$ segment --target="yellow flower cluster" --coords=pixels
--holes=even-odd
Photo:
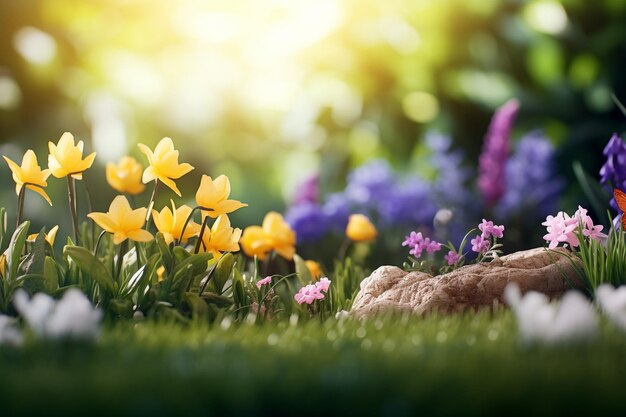
[[[251,257],[256,256],[259,260],[264,260],[266,256],[270,251],[274,251],[287,260],[292,260],[295,253],[296,235],[289,225],[278,212],[269,212],[266,215],[261,226],[250,226],[244,230],[241,242],[244,252]]]
[[[225,251],[238,251],[242,230],[231,226],[228,214],[248,205],[236,200],[229,199],[231,188],[229,179],[224,174],[214,179],[203,174],[196,196],[197,208],[201,210],[203,220],[208,217],[217,219],[213,225],[205,230],[191,219],[194,209],[186,205],[177,206],[171,200],[171,207],[164,207],[160,212],[152,209],[151,214],[158,231],[163,233],[167,243],[177,242],[186,243],[190,238],[203,236],[199,248],[212,253],[217,258]],[[124,156],[117,164],[109,163],[106,167],[106,181],[117,191],[123,194],[135,195],[143,192],[146,184],[153,181],[163,183],[181,197],[175,181],[195,168],[187,163],[179,163],[179,154],[170,138],[163,138],[153,150],[143,144],[138,145],[149,161],[145,169],[134,157]],[[72,134],[65,132],[57,143],[49,142],[48,169],[42,169],[33,150],[27,150],[20,165],[5,156],[16,185],[16,193],[23,202],[24,188],[35,191],[52,204],[51,200],[44,190],[50,175],[59,178],[66,177],[81,181],[83,173],[93,165],[96,154],[92,153],[83,159],[84,142],[75,143]],[[87,215],[105,231],[113,235],[114,244],[119,244],[128,239],[143,242],[153,239],[153,235],[144,228],[149,208],[132,209],[126,197],[119,194],[112,202],[107,212],[94,212]],[[49,243],[53,243],[59,226],[55,226],[46,236]],[[35,239],[35,234],[28,239]]]
[[[47,179],[51,175],[57,178],[62,178],[68,176],[78,180],[82,179],[82,173],[92,166],[96,154],[92,153],[83,159],[83,152],[84,144],[82,140],[76,144],[71,133],[65,132],[61,137],[57,144],[49,141],[48,169],[41,169],[38,163],[37,158],[33,150],[27,150],[23,157],[21,165],[19,165],[6,156],[4,158],[9,166],[16,184],[16,194],[20,195],[23,187],[34,191],[41,195],[51,206],[53,204],[44,189],[47,185]]]

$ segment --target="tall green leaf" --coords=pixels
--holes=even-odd
[[[102,262],[93,255],[90,251],[85,248],[76,246],[66,246],[63,251],[64,255],[71,258],[82,271],[84,273],[96,281],[102,290],[113,296],[117,290],[117,285],[110,273]]]

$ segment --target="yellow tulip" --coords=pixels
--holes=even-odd
[[[56,225],[47,233],[45,235],[45,239],[52,247],[54,244],[55,238],[58,231],[59,227],[60,226]],[[32,234],[27,237],[27,241],[34,242],[39,234],[36,233]]]
[[[49,147],[48,166],[52,173],[56,178],[62,178],[70,175],[73,179],[82,180],[82,173],[91,167],[96,155],[95,151],[83,159],[83,152],[84,144],[82,140],[75,144],[73,135],[66,131],[61,137],[56,146],[53,142],[49,142]]]
[[[357,242],[364,242],[374,240],[377,236],[377,229],[371,222],[368,217],[362,214],[354,214],[349,217],[349,221],[346,230],[346,236],[350,239]]]
[[[169,244],[175,240],[178,240],[181,235],[182,230],[185,224],[186,220],[192,212],[192,208],[186,205],[176,208],[173,200],[171,200],[171,210],[169,207],[165,207],[159,212],[155,210],[152,210],[152,214],[155,225],[159,231],[163,233],[165,241]],[[184,243],[190,238],[194,236],[199,232],[200,225],[190,220],[182,236],[181,242]]]
[[[311,275],[314,281],[316,281],[322,276],[322,272],[321,267],[319,263],[312,260],[307,260],[306,259],[305,264]]]
[[[119,195],[112,202],[107,213],[94,212],[87,215],[107,232],[113,234],[113,240],[114,244],[119,244],[128,239],[140,242],[146,242],[154,238],[152,234],[142,228],[145,222],[147,209],[145,208],[132,209],[126,197]]]
[[[118,163],[117,165],[113,163],[107,163],[106,168],[106,179],[110,186],[119,192],[134,195],[142,193],[145,189],[145,186],[142,182],[142,176],[143,166],[135,158],[128,156],[124,156]]]
[[[23,186],[36,192],[42,196],[50,205],[52,205],[51,200],[43,188],[47,186],[47,179],[52,172],[48,169],[42,170],[37,161],[35,153],[30,149],[24,154],[21,165],[20,167],[12,160],[5,156],[4,157],[12,173],[13,179],[16,184],[16,194],[20,194]]]
[[[245,229],[241,239],[241,243],[245,253],[249,256],[256,256],[263,261],[268,251],[273,250],[281,256],[288,260],[292,260],[295,253],[296,236],[295,233],[279,213],[273,212],[268,212],[265,217],[262,226],[251,226]]]
[[[235,252],[240,250],[239,243],[242,233],[241,229],[237,228],[233,229],[227,215],[220,215],[212,226],[210,230],[207,227],[202,237],[202,243],[204,250],[213,254],[213,258],[217,259],[221,256],[222,252]]]
[[[153,151],[145,145],[140,143],[138,146],[143,153],[147,156],[150,165],[144,170],[142,181],[146,184],[154,180],[159,180],[176,193],[180,198],[181,194],[173,179],[178,179],[195,168],[187,163],[178,164],[179,151],[174,149],[174,145],[171,139],[167,137],[161,140]]]
[[[197,205],[203,208],[203,215],[207,215],[212,218],[216,218],[221,215],[230,213],[248,205],[236,200],[228,200],[231,190],[230,182],[228,177],[224,175],[220,175],[214,180],[209,176],[203,175],[201,179],[201,183],[196,194],[196,199]]]
[[[162,282],[165,278],[165,267],[162,265],[158,267],[156,271],[157,275],[157,282]]]

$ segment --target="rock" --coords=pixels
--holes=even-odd
[[[421,315],[437,311],[445,314],[490,307],[499,303],[504,305],[504,289],[510,283],[516,283],[522,292],[535,291],[541,292],[555,299],[572,287],[580,289],[585,287],[573,266],[572,261],[582,268],[581,262],[566,249],[559,249],[560,254],[542,247],[514,253],[488,263],[483,263],[464,266],[444,275],[434,276],[420,272],[408,273],[397,267],[383,265],[362,281],[360,290],[349,313],[360,318],[387,311],[410,312]]]

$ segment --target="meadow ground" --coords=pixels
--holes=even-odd
[[[158,416],[163,415],[379,415],[383,416],[432,415],[623,415],[623,383],[626,372],[626,336],[606,322],[602,322],[600,334],[589,343],[561,346],[530,346],[520,343],[514,318],[508,311],[443,317],[386,317],[365,322],[328,320],[324,322],[234,323],[226,319],[214,325],[146,322],[105,327],[99,340],[95,344],[28,342],[21,348],[0,347],[0,401],[3,415],[61,414]]]

